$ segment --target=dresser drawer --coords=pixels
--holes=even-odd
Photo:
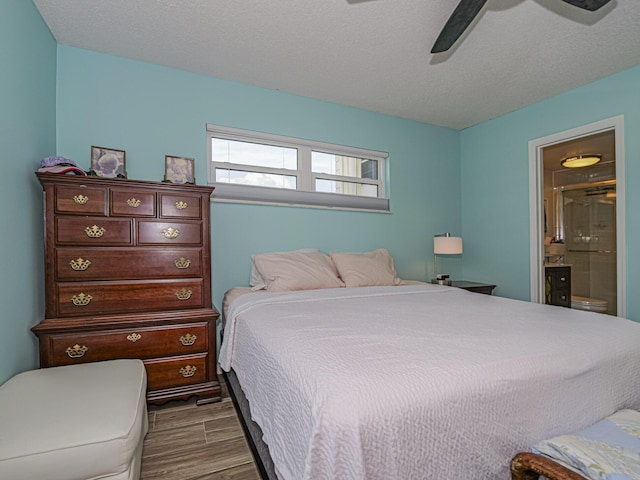
[[[196,248],[113,248],[109,249],[85,248],[56,248],[55,252],[56,262],[56,280],[61,281],[123,280],[128,279],[137,279],[202,277],[202,260],[201,250]]]
[[[107,245],[132,245],[131,224],[131,220],[119,220],[110,218],[76,217],[68,217],[58,216],[55,223],[56,229],[56,243],[59,245],[92,245],[96,246]]]
[[[174,325],[163,327],[145,327],[137,329],[128,329],[94,332],[89,332],[52,335],[49,339],[49,350],[53,364],[60,365],[107,360],[115,358],[134,358],[147,359],[162,356],[191,354],[208,351],[207,325],[199,323],[191,325]]]
[[[174,217],[179,218],[189,218],[198,219],[202,218],[201,205],[200,196],[184,194],[166,194],[160,193],[160,217],[170,218]]]
[[[155,192],[151,192],[147,190],[126,189],[126,190],[111,189],[110,214],[116,216],[149,216],[154,217],[156,209],[156,197]]]
[[[155,222],[142,220],[137,223],[138,227],[138,244],[143,245],[200,245],[202,242],[202,227],[200,223],[170,222]]]
[[[207,365],[208,355],[205,353],[194,355],[144,361],[147,373],[147,386],[148,390],[153,390],[172,387],[195,384],[205,382],[208,378]]]
[[[56,212],[63,213],[72,213],[96,215],[107,215],[107,189],[98,187],[88,187],[80,185],[76,186],[57,185],[55,189],[55,206]]]
[[[82,316],[96,314],[122,313],[195,308],[203,307],[203,279],[190,279],[188,280],[124,282],[111,282],[61,283],[57,284],[58,298],[58,314],[62,316]]]

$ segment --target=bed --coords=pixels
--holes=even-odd
[[[512,457],[542,439],[580,429],[622,408],[640,409],[640,324],[611,316],[476,294],[452,287],[426,284],[312,289],[300,291],[241,291],[225,308],[224,334],[219,361],[236,396],[244,397],[245,420],[260,427],[258,437],[269,447],[259,452],[266,460],[265,476],[282,480],[361,479],[510,479],[509,467]]]

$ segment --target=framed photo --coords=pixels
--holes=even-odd
[[[91,163],[90,174],[106,178],[127,178],[125,164],[125,152],[126,151],[93,146],[91,148]]]
[[[179,157],[166,155],[165,158],[165,174],[164,181],[166,182],[184,184],[195,184],[194,167],[194,159],[192,158]]]

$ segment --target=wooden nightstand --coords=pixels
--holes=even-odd
[[[472,292],[484,294],[491,295],[493,290],[497,285],[459,280],[457,281],[452,281],[451,286],[464,289]]]

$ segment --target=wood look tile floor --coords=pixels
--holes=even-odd
[[[195,399],[188,401],[173,401],[161,406],[149,406],[149,431],[144,442],[142,463],[141,480],[260,480],[259,474],[231,399],[228,394],[223,384],[222,402],[196,406]]]

